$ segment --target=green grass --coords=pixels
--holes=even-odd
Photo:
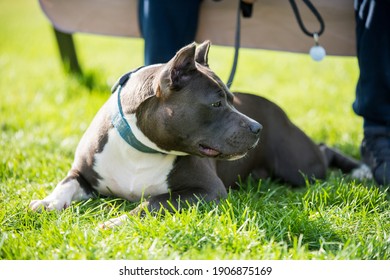
[[[97,228],[99,223],[133,209],[137,205],[123,200],[100,198],[74,204],[63,212],[35,213],[28,210],[29,201],[45,197],[65,175],[71,165],[75,148],[82,134],[98,109],[108,97],[110,87],[121,74],[142,64],[143,41],[139,39],[115,38],[77,34],[75,38],[82,66],[87,78],[81,79],[66,75],[62,69],[50,25],[40,10],[37,1],[16,0],[10,1],[0,0],[0,259],[390,259],[390,216],[389,197],[385,189],[376,187],[371,181],[357,182],[336,172],[330,173],[327,181],[319,181],[297,189],[267,180],[257,182],[250,179],[241,183],[239,190],[229,192],[229,197],[218,206],[200,204],[182,212],[164,216],[131,217],[129,223],[113,230],[102,231]],[[353,156],[359,157],[358,147],[362,138],[361,119],[353,114],[351,107],[358,70],[355,58],[328,57],[321,63],[312,62],[308,56],[255,50],[242,50],[233,89],[262,95],[278,103],[299,126],[316,141],[323,141]],[[210,53],[210,66],[224,79],[228,78],[233,54],[233,49],[213,46]]]

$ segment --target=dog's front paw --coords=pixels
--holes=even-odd
[[[129,220],[129,217],[125,214],[115,218],[111,219],[101,224],[99,224],[99,228],[102,229],[108,229],[113,228],[119,226],[123,224]],[[134,216],[141,216],[145,213],[145,209],[147,209],[149,202],[146,201],[142,203],[141,204],[131,211],[130,211],[129,215]]]
[[[111,219],[99,225],[99,228],[104,229],[108,229],[113,228],[117,226],[119,226],[126,222],[129,219],[127,215],[125,214],[116,218]]]
[[[133,216],[141,216],[141,217],[145,215],[147,213],[145,212],[149,205],[149,202],[147,201],[145,201],[143,202],[131,211],[130,210],[130,215]]]
[[[47,211],[56,210],[61,210],[65,209],[70,206],[70,201],[66,201],[58,199],[51,200],[46,198],[47,199],[41,200],[34,200],[30,202],[29,208],[34,211],[49,210]]]

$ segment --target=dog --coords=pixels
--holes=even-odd
[[[113,87],[113,94],[101,108],[78,144],[73,164],[67,175],[45,199],[31,201],[30,209],[60,210],[68,207],[71,202],[91,198],[95,193],[122,198],[133,202],[143,200],[130,214],[136,215],[143,211],[157,211],[161,209],[177,209],[184,204],[193,204],[201,200],[206,202],[219,201],[227,196],[227,188],[234,187],[239,176],[244,179],[251,174],[255,179],[276,178],[294,186],[305,185],[305,179],[324,179],[328,168],[335,167],[346,173],[362,167],[361,163],[323,144],[317,145],[301,130],[291,122],[281,108],[266,99],[254,95],[238,93],[233,94],[208,65],[210,42],[206,41],[198,46],[194,43],[184,47],[167,63],[142,67],[122,76]],[[127,219],[127,214],[104,223],[101,227],[109,227],[121,224]]]

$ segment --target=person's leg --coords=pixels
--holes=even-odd
[[[171,59],[180,48],[194,41],[198,23],[198,17],[201,0],[139,0],[139,19],[140,29],[145,42],[145,65],[160,63],[164,63]]]
[[[375,180],[380,184],[386,184],[390,183],[390,22],[389,18],[390,12],[390,1],[379,1],[365,0],[359,2],[356,14],[356,25],[357,55],[360,71],[359,78],[356,89],[356,98],[353,104],[353,108],[356,113],[364,118],[364,138],[361,148],[362,158],[372,169]]]

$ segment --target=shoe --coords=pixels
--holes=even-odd
[[[361,145],[361,151],[362,161],[370,167],[372,171],[374,179],[379,185],[383,185],[390,184],[390,131],[387,129],[377,129],[365,129],[365,133],[364,138]]]

